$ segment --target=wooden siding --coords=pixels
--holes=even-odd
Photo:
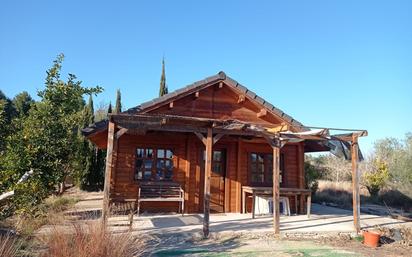
[[[185,192],[185,208],[187,213],[195,213],[203,211],[203,187],[204,175],[202,171],[201,155],[205,147],[196,136],[190,134],[159,132],[145,135],[135,135],[125,134],[119,140],[115,169],[114,186],[111,190],[110,198],[122,199],[133,198],[137,197],[138,189],[138,182],[134,179],[135,165],[135,152],[137,148],[172,148],[174,153],[173,162],[174,166],[173,175],[173,180],[181,184]],[[225,196],[225,204],[224,208],[225,212],[240,212],[241,206],[241,194],[239,186],[245,185],[249,185],[250,178],[248,169],[249,163],[249,153],[254,152],[271,153],[271,147],[264,143],[252,143],[245,140],[241,140],[231,137],[224,137],[213,147],[216,149],[226,149],[226,157]],[[299,144],[294,144],[283,147],[281,151],[285,157],[285,186],[290,187],[298,187],[301,172],[298,155]],[[142,211],[177,211],[178,203],[148,202],[142,203]],[[294,198],[290,198],[292,210],[294,210]]]

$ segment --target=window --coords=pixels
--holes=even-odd
[[[172,150],[168,149],[139,148],[136,151],[136,165],[135,180],[171,180],[173,171],[173,154]]]
[[[250,179],[251,184],[258,185],[272,185],[273,183],[272,178],[273,180],[273,155],[265,153],[250,153],[250,163],[249,167]],[[284,183],[284,154],[280,154],[280,184],[283,185]]]

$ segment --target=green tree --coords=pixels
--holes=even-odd
[[[69,74],[66,82],[59,77],[64,57],[61,53],[57,58],[52,67],[47,72],[44,90],[37,92],[41,100],[32,105],[26,118],[20,119],[19,128],[7,141],[7,153],[2,163],[3,170],[0,180],[0,191],[12,187],[22,175],[31,168],[34,170],[34,176],[27,182],[19,186],[19,193],[14,198],[15,208],[27,210],[34,206],[45,197],[56,190],[58,185],[62,185],[67,176],[75,172],[77,154],[80,142],[77,131],[82,124],[82,113],[84,105],[83,95],[97,94],[103,90],[99,87],[87,88],[82,86],[74,74]]]
[[[116,114],[121,113],[122,110],[121,97],[120,89],[118,89],[116,95],[116,101],[114,113]]]
[[[112,113],[112,105],[110,101],[107,112],[108,114]]]
[[[12,102],[18,116],[27,116],[30,108],[34,101],[28,93],[29,92],[24,91],[20,93],[13,98]]]
[[[168,94],[168,89],[166,83],[165,66],[164,58],[163,57],[162,64],[162,70],[160,82],[159,95],[159,97],[164,96],[162,95]]]

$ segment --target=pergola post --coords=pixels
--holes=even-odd
[[[211,173],[212,155],[213,137],[212,132],[212,128],[208,128],[205,147],[206,147],[205,154],[205,167],[204,188],[204,210],[203,229],[203,233],[205,238],[209,238],[209,227],[210,205],[210,185]]]
[[[360,206],[359,185],[359,177],[358,162],[359,158],[358,154],[359,149],[358,142],[358,135],[354,134],[352,135],[351,150],[351,154],[352,172],[352,176],[353,198],[353,211],[354,227],[357,233],[361,232],[360,231]]]
[[[274,139],[270,138],[268,135],[264,134],[263,137],[265,138],[272,148],[273,154],[273,224],[274,232],[277,236],[280,232],[280,211],[279,209],[280,203],[280,150],[283,145],[287,141],[282,142],[279,138],[279,135],[276,135]]]
[[[209,237],[209,233],[210,199],[210,183],[212,167],[212,154],[213,150],[212,149],[214,144],[222,138],[225,134],[218,134],[213,137],[212,128],[208,128],[206,137],[205,138],[201,132],[195,132],[195,135],[202,141],[205,146],[205,163],[204,186],[204,202],[203,200],[204,207],[203,230],[204,239]]]
[[[280,233],[280,212],[279,208],[280,202],[279,203],[280,191],[280,183],[279,179],[280,173],[280,144],[279,140],[275,140],[278,141],[274,143],[272,147],[273,151],[273,226],[275,235]]]
[[[104,228],[106,227],[108,216],[109,211],[110,195],[110,191],[112,180],[112,174],[114,167],[114,155],[116,151],[117,147],[117,141],[115,133],[116,125],[111,121],[109,121],[108,128],[107,152],[106,159],[105,175],[104,182],[103,208],[102,209],[102,220]]]

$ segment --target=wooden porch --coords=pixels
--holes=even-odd
[[[242,184],[239,178],[234,188],[238,195],[243,194],[243,201],[245,201],[245,193],[249,189],[253,196],[260,192],[268,194],[270,191],[273,201],[273,230],[277,235],[280,231],[280,224],[279,199],[281,192],[281,178],[280,174],[281,168],[281,149],[288,145],[296,145],[299,153],[297,157],[298,161],[297,186],[284,192],[294,198],[294,204],[302,210],[305,202],[304,196],[311,195],[308,191],[304,189],[303,168],[303,145],[309,148],[314,144],[329,142],[331,137],[327,128],[314,132],[291,132],[289,127],[285,125],[268,129],[255,124],[246,123],[235,120],[230,121],[165,115],[160,116],[138,115],[111,115],[109,123],[106,172],[104,196],[103,221],[107,222],[109,207],[112,197],[110,188],[113,187],[116,168],[116,159],[118,155],[118,150],[121,146],[122,138],[128,135],[145,135],[150,131],[183,135],[187,138],[191,133],[196,136],[203,146],[204,151],[202,163],[203,169],[203,177],[201,195],[203,218],[203,233],[206,238],[209,234],[209,220],[212,204],[217,204],[211,200],[211,192],[212,170],[215,164],[213,156],[215,154],[214,149],[218,142],[224,139],[241,143],[241,139],[254,140],[260,144],[265,143],[271,148],[271,167],[272,187],[243,187],[246,191],[242,192]],[[334,135],[332,140],[350,141],[354,176],[354,224],[357,231],[359,230],[359,207],[357,163],[358,159],[357,137],[366,135],[365,130],[348,134]],[[222,199],[226,204],[226,190]],[[237,162],[241,161],[237,157]],[[186,195],[187,200],[190,195]],[[238,172],[238,176],[242,175]]]

